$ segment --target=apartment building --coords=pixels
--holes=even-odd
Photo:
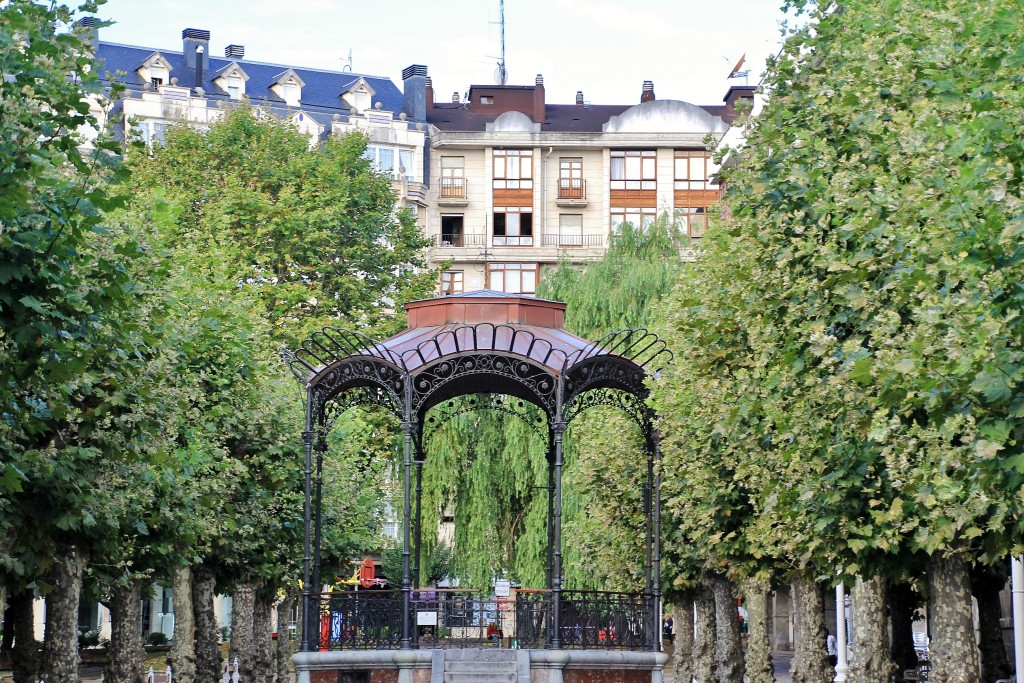
[[[644,82],[637,104],[591,105],[579,91],[573,104],[547,104],[542,75],[530,86],[473,85],[464,99],[455,92],[449,102],[435,102],[431,80],[422,67],[415,92],[423,92],[425,116],[429,126],[429,182],[424,230],[433,243],[429,262],[435,267],[445,264],[440,291],[454,293],[484,288],[513,293],[534,294],[545,269],[563,258],[582,264],[602,256],[620,223],[647,224],[663,211],[677,216],[691,239],[700,240],[707,225],[707,209],[721,196],[715,165],[708,150],[708,136],[719,141],[736,117],[737,103],[752,98],[754,87],[732,87],[720,105],[698,106],[680,100],[657,100],[652,82]]]
[[[120,116],[118,135],[151,143],[161,141],[168,126],[182,120],[203,127],[221,118],[227,108],[246,100],[257,112],[284,118],[309,137],[312,145],[328,136],[358,131],[368,136],[368,153],[380,171],[392,176],[393,187],[402,205],[410,208],[421,220],[425,214],[427,157],[425,145],[427,126],[421,97],[410,100],[389,78],[343,71],[332,71],[247,60],[245,45],[228,44],[223,47],[223,57],[213,55],[210,30],[184,28],[180,50],[102,42],[93,18],[87,17],[78,22],[88,29],[105,84],[121,83],[125,92],[115,101],[91,99],[91,111],[103,127],[115,116]],[[418,75],[417,66],[405,70],[408,76]]]

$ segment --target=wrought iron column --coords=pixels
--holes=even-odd
[[[313,595],[319,595],[321,590],[321,553],[322,531],[322,482],[323,460],[327,447],[323,424],[321,424],[314,449],[317,453],[316,462],[314,529],[314,554],[312,584],[315,590]]]
[[[548,500],[547,523],[546,581],[546,589],[553,589],[553,567],[554,533],[553,519],[554,513],[554,448],[553,435],[549,432],[548,450],[547,457],[548,471],[547,494]]]
[[[660,618],[661,610],[661,588],[660,584],[661,562],[661,502],[660,498],[661,482],[661,459],[660,436],[656,430],[652,429],[651,434],[651,439],[653,447],[654,469],[653,504],[653,520],[652,595],[651,619],[654,642],[653,650],[661,650],[662,639]]]
[[[421,534],[422,516],[422,509],[421,509],[423,486],[422,485],[422,478],[423,460],[415,460],[416,472],[415,518],[414,527],[414,563],[412,581],[412,586],[415,590],[420,588],[420,577],[422,542]]]
[[[415,428],[411,397],[412,382],[407,375],[405,382],[404,418],[402,424],[402,428],[404,435],[404,487],[403,510],[403,564],[402,591],[402,624],[401,649],[411,649],[410,629],[411,585],[410,563],[411,543],[411,531],[410,527],[412,514],[411,505],[411,478],[413,439]]]
[[[561,615],[562,568],[561,530],[562,516],[562,478],[563,456],[563,439],[566,423],[561,420],[559,414],[559,420],[552,424],[554,435],[554,470],[553,543],[553,567],[551,592],[552,602],[551,647],[556,650],[561,648],[560,619]]]
[[[312,428],[312,399],[311,392],[307,391],[306,414],[306,421],[305,428],[302,434],[305,455],[304,466],[304,546],[302,600],[302,629],[300,647],[300,651],[310,651],[310,614],[314,611],[310,609],[311,553],[311,502],[312,450],[315,434]]]

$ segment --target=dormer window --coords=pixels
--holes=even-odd
[[[137,70],[138,74],[144,83],[147,83],[150,88],[157,90],[169,82],[169,78],[170,66],[160,53],[154,52],[141,64]]]
[[[240,99],[243,91],[243,82],[241,78],[236,76],[226,78],[226,89],[230,100],[236,100]]]
[[[300,90],[298,84],[291,82],[289,82],[282,85],[283,98],[289,106],[296,106],[299,104],[300,96]]]
[[[293,69],[288,69],[276,77],[271,86],[272,91],[285,102],[288,107],[299,107],[301,99],[301,89],[305,84]]]
[[[359,77],[346,91],[342,93],[342,98],[350,107],[355,109],[360,112],[371,110],[373,97],[376,93],[369,85],[364,78]]]
[[[246,94],[246,88],[245,84],[249,77],[237,62],[232,62],[218,71],[214,79],[214,83],[225,92],[230,100],[241,100]]]

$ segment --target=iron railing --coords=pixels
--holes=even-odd
[[[411,590],[410,597],[410,645],[415,648],[515,647],[530,649],[550,649],[555,635],[552,630],[554,594],[551,590],[519,590],[510,598],[497,598],[472,591],[453,589]],[[559,646],[566,649],[649,650],[657,647],[660,635],[651,595],[627,593],[566,590],[561,593],[558,634]],[[367,590],[313,595],[311,648],[318,650],[400,649],[402,643],[402,592],[397,590]]]
[[[467,195],[467,179],[459,177],[442,177],[440,187],[440,199],[465,199]]]
[[[486,241],[486,235],[482,233],[478,234],[448,233],[442,233],[439,235],[434,235],[435,242],[435,246],[440,247],[483,247]]]
[[[548,247],[578,248],[585,247],[603,247],[605,244],[606,235],[602,234],[545,234],[543,237],[543,246]]]
[[[585,179],[575,178],[560,178],[558,188],[558,199],[577,199],[581,200],[586,198],[586,183]]]

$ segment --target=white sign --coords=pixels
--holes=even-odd
[[[436,626],[438,622],[438,614],[434,611],[417,611],[417,624],[421,626]]]
[[[508,580],[496,580],[494,585],[496,597],[509,597],[510,595],[511,582]]]

